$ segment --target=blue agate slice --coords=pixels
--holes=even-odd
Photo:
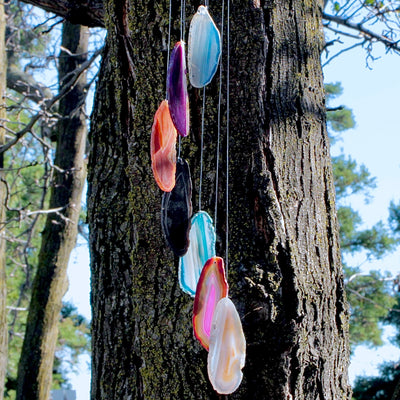
[[[200,6],[197,12],[192,19],[190,26],[188,44],[188,58],[189,78],[193,87],[200,88],[210,83],[217,69],[221,52],[221,40],[219,31],[205,6]]]
[[[205,211],[199,211],[191,218],[191,227],[189,235],[190,244],[186,254],[179,259],[179,282],[182,290],[192,296],[195,296],[197,284],[201,274],[203,267],[208,260],[216,255],[215,249],[216,235],[211,217]]]

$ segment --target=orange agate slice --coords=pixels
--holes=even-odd
[[[175,187],[176,159],[176,144],[177,132],[171,118],[167,100],[163,100],[155,114],[152,128],[150,149],[152,164],[153,175],[160,189],[165,192],[169,192]]]
[[[197,286],[194,303],[193,316],[193,326],[195,335],[205,349],[208,350],[213,316],[217,304],[220,300],[228,295],[228,284],[226,280],[223,259],[220,257],[211,257],[205,264],[202,270]]]

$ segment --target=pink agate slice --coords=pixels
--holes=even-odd
[[[219,301],[214,312],[211,329],[208,359],[208,373],[210,381],[217,392],[221,394],[229,394],[235,391],[240,384],[243,376],[242,372],[245,362],[246,343],[242,328],[241,321],[235,306],[229,298],[225,297]]]
[[[185,138],[189,132],[189,104],[187,88],[185,52],[185,43],[182,41],[176,43],[172,52],[168,69],[167,78],[167,89],[169,106],[172,120],[179,134]]]
[[[213,316],[215,308],[219,300],[228,295],[228,284],[226,280],[223,259],[220,257],[212,257],[207,261],[202,270],[197,286],[194,303],[193,316],[193,326],[195,335],[205,349],[209,350],[209,341]]]
[[[150,150],[154,177],[160,189],[165,192],[169,192],[175,187],[176,159],[176,143],[177,133],[171,118],[169,110],[168,101],[163,100],[155,114],[152,128],[151,137]]]

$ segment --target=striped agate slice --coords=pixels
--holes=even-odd
[[[225,297],[219,301],[214,312],[211,329],[208,359],[208,373],[210,381],[217,392],[221,394],[229,394],[235,391],[240,384],[243,376],[242,372],[245,362],[246,343],[239,315],[233,303],[229,298]]]
[[[215,256],[215,248],[216,236],[211,217],[205,211],[198,211],[191,219],[191,227],[189,235],[189,247],[187,252],[179,261],[179,281],[181,289],[192,296],[195,296],[197,284],[204,265],[208,259]]]
[[[188,57],[189,79],[193,87],[200,88],[210,83],[217,69],[221,52],[221,40],[219,31],[205,6],[200,6],[197,12],[193,17],[190,26],[188,42]]]
[[[218,301],[228,295],[228,284],[226,280],[223,259],[220,257],[212,257],[205,264],[201,273],[197,286],[193,311],[193,327],[195,336],[206,350],[209,350],[209,340],[213,315]]]
[[[172,51],[167,76],[167,90],[169,106],[172,120],[179,134],[184,137],[188,136],[189,130],[189,101],[187,89],[185,51],[185,43],[182,41],[176,43]]]
[[[150,149],[152,164],[153,175],[160,189],[166,192],[170,192],[175,185],[176,161],[176,145],[177,133],[171,118],[167,100],[163,100],[155,114],[152,128],[151,137]]]
[[[190,220],[192,213],[192,204],[191,200],[192,190],[192,185],[189,166],[185,159],[177,158],[175,185],[171,192],[165,192],[162,197],[161,218],[162,229],[166,240],[173,252],[180,257],[186,253],[189,245],[189,240]]]

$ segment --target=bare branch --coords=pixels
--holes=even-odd
[[[389,312],[393,312],[400,313],[400,311],[399,309],[395,309],[390,307],[386,307],[381,304],[380,304],[365,296],[353,289],[347,287],[346,289],[350,292],[364,300],[376,306],[376,307],[384,309],[388,311]]]
[[[53,96],[52,92],[46,87],[37,81],[29,74],[20,70],[16,65],[9,65],[7,69],[7,87],[14,90],[19,93],[25,96],[29,100],[31,100],[37,103],[40,103],[47,99],[51,99]]]
[[[83,63],[76,71],[76,72],[69,81],[62,89],[57,96],[53,97],[49,102],[46,102],[46,108],[49,109],[59,100],[65,96],[74,86],[78,80],[80,76],[95,60],[101,53],[102,49],[98,49],[93,55],[90,59]],[[32,130],[33,127],[38,120],[46,115],[46,110],[41,110],[32,117],[27,125],[21,130],[15,134],[15,138],[4,145],[0,147],[0,154],[4,153],[14,145],[25,135]]]
[[[332,15],[323,12],[322,15],[325,20],[336,23],[347,28],[354,30],[360,33],[361,37],[363,37],[368,41],[374,40],[383,44],[389,49],[400,52],[400,48],[399,41],[394,41],[383,35],[377,33],[365,27],[363,23],[355,23],[350,21],[348,17],[345,18],[343,17]]]

